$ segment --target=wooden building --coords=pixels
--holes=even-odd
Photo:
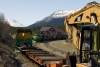
[[[58,28],[56,27],[41,27],[40,32],[43,36],[44,39],[63,39],[67,38],[67,34]]]

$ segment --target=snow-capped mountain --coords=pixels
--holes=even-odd
[[[81,9],[80,7],[79,9],[75,10],[60,10],[56,11],[52,14],[50,15],[55,18],[64,17],[71,13],[73,14],[75,12]]]
[[[71,13],[74,13],[76,11],[74,10],[59,10],[50,15],[53,16],[51,17],[57,18],[66,16]]]
[[[81,9],[80,7],[79,9],[75,10],[60,10],[56,11],[50,15],[41,20],[34,23],[34,24],[27,26],[30,28],[38,26],[47,26],[45,25],[54,26],[64,25],[64,17],[71,13],[73,14],[75,12]]]
[[[9,24],[13,27],[22,27],[24,26],[15,20],[10,18],[8,18],[4,20],[8,22],[8,24]]]

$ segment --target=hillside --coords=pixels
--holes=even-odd
[[[15,55],[13,48],[15,47],[11,47],[15,45],[10,43],[8,43],[12,45],[10,45],[2,43],[0,43],[0,67],[21,67],[21,65],[20,61],[19,61],[14,57],[16,57],[16,53]],[[10,40],[12,40],[13,41],[11,37]],[[9,42],[4,41],[7,43]]]
[[[64,25],[64,17],[61,18],[52,18],[48,20],[48,18],[45,19],[41,21],[39,21],[27,27],[30,28],[41,26],[57,26]]]
[[[0,13],[0,29],[3,29],[1,30],[0,31],[0,67],[21,67],[21,65],[19,61],[15,58],[16,56],[16,54],[14,52],[14,45],[15,47],[14,41],[9,32],[10,32],[11,28],[11,26],[8,26],[10,25],[6,23],[8,22],[4,21],[5,19]]]

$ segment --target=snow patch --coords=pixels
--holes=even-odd
[[[55,18],[64,17],[71,13],[73,14],[75,12],[80,10],[82,8],[80,8],[76,10],[59,10],[55,12],[52,14],[50,15]]]
[[[8,22],[8,24],[9,24],[13,27],[22,27],[24,26],[15,20],[10,18],[8,18],[4,20]]]

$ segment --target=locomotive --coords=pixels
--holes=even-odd
[[[15,41],[16,47],[27,46],[27,47],[31,47],[32,46],[32,42],[33,36],[32,35],[32,31],[29,29],[21,28],[23,29],[19,28],[21,29],[17,29],[16,36],[15,37]]]

